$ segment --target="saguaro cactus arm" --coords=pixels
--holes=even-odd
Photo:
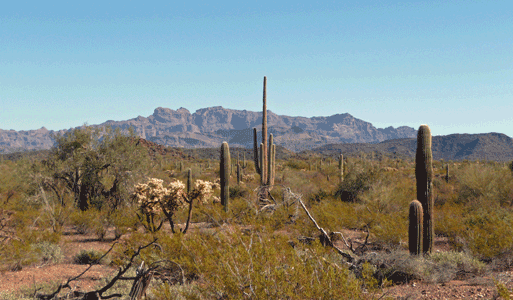
[[[423,251],[422,247],[423,233],[423,212],[422,205],[418,200],[414,200],[410,203],[409,210],[409,248],[410,254],[415,255],[419,255]]]

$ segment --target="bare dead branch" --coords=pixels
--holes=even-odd
[[[107,292],[116,282],[118,280],[122,279],[122,275],[126,273],[132,265],[134,260],[140,253],[143,249],[147,248],[156,243],[157,239],[156,237],[153,241],[143,246],[139,246],[138,248],[130,258],[127,264],[119,269],[118,273],[101,289],[89,292],[74,292],[74,297],[79,297],[82,299],[107,299],[117,297],[122,297],[122,294],[115,294],[107,296],[103,296],[103,293]],[[93,267],[95,263],[93,262],[81,273],[78,275],[70,278],[64,283],[59,286],[56,291],[50,294],[40,294],[35,296],[36,299],[45,300],[58,299],[56,296],[61,292],[63,288],[71,289],[70,283],[77,280]],[[118,242],[115,242],[104,255],[103,255],[96,261],[99,261],[105,257],[111,252],[114,247]]]
[[[344,252],[333,244],[332,240],[323,228],[319,226],[306,207],[299,197],[298,199],[297,199],[310,219],[321,233],[323,237],[328,243],[328,245],[335,249],[335,250],[349,262],[351,262],[351,263],[355,261],[355,258],[349,254],[348,254]]]

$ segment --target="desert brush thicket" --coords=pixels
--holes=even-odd
[[[226,211],[218,201],[221,190],[214,190],[211,198],[195,202],[191,213],[184,201],[172,204],[174,224],[183,229],[188,218],[195,226],[185,234],[178,231],[172,234],[170,226],[148,227],[148,219],[136,217],[150,210],[156,224],[168,220],[164,212],[129,196],[115,205],[110,195],[90,195],[88,209],[82,211],[79,197],[62,182],[55,180],[46,185],[42,179],[48,171],[47,162],[28,157],[15,161],[4,160],[0,166],[0,255],[2,270],[16,270],[27,266],[59,263],[62,258],[63,233],[70,230],[78,234],[93,234],[103,240],[108,228],[114,228],[115,238],[122,242],[108,260],[110,265],[122,265],[127,248],[142,244],[154,236],[159,237],[159,247],[145,250],[138,259],[149,264],[163,260],[173,261],[180,266],[185,278],[181,284],[153,284],[148,290],[149,299],[181,297],[185,299],[238,298],[266,298],[289,299],[326,297],[368,298],[369,293],[386,284],[386,277],[394,268],[409,272],[412,277],[436,282],[458,277],[458,268],[464,267],[473,275],[489,268],[506,268],[512,262],[513,236],[510,229],[513,224],[512,198],[513,194],[513,176],[507,166],[492,162],[446,162],[451,168],[451,178],[446,180],[446,171],[437,161],[433,162],[433,194],[435,214],[434,236],[447,238],[452,249],[449,253],[433,253],[429,256],[407,259],[408,248],[409,204],[416,196],[415,162],[384,156],[374,160],[357,156],[344,155],[344,181],[327,181],[327,174],[336,179],[340,173],[339,164],[324,164],[321,169],[307,170],[308,164],[319,164],[317,157],[275,162],[275,184],[270,193],[278,203],[271,212],[260,212],[257,203],[261,178],[254,176],[255,168],[248,166],[240,184],[229,187],[230,203]],[[380,253],[380,260],[369,263],[356,272],[331,248],[322,246],[318,231],[293,200],[287,199],[288,189],[303,199],[320,226],[332,232],[352,231],[363,240],[369,234],[369,247]],[[145,163],[146,176],[165,186],[177,181],[186,182],[191,177],[185,168],[193,170],[196,182],[219,180],[220,163],[200,161],[162,157],[163,163],[147,158],[138,160]],[[107,172],[98,172],[99,188],[110,191],[115,179]],[[453,272],[438,275],[426,260],[452,266]],[[134,185],[129,180],[123,188],[131,194],[144,189],[141,180]],[[381,270],[375,266],[385,260],[391,270]],[[62,166],[63,170],[51,169],[52,174],[63,174],[71,166]],[[186,194],[186,183],[181,187]],[[388,256],[383,250],[393,251]]]

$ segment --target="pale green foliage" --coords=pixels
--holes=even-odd
[[[61,262],[64,256],[61,249],[59,245],[47,241],[43,241],[31,245],[31,251],[35,252],[39,257],[41,262],[44,263],[53,264]]]
[[[92,205],[100,209],[106,203],[112,210],[123,204],[124,200],[128,198],[134,183],[144,176],[148,165],[148,154],[146,150],[135,144],[135,135],[131,131],[127,136],[119,130],[112,130],[108,128],[103,130],[86,126],[74,130],[62,136],[55,136],[56,143],[49,156],[43,163],[39,171],[41,175],[38,183],[56,195],[58,202],[64,204],[66,199],[64,198],[67,193],[71,194],[76,205],[82,210],[86,210]]]
[[[511,299],[509,290],[504,283],[497,280],[494,280],[494,283],[497,290],[498,296],[505,300],[509,300]]]

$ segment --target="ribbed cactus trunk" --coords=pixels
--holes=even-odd
[[[272,156],[271,154],[272,160],[272,166],[271,181],[271,185],[274,185],[275,180],[275,176],[276,172],[275,173],[276,167],[276,146],[274,143],[272,146]]]
[[[229,146],[227,142],[223,142],[221,147],[220,168],[220,175],[221,203],[224,207],[224,211],[228,211],[229,195],[229,179],[231,159],[230,158]]]
[[[341,183],[343,182],[344,174],[344,165],[343,154],[340,154],[339,161],[339,166],[338,164],[339,172],[339,182]]]
[[[423,212],[422,205],[418,200],[414,200],[410,203],[409,210],[409,250],[411,255],[419,255],[423,250],[422,246],[423,238],[422,240],[423,232]]]
[[[260,143],[259,152],[259,161],[261,173],[260,172],[261,178],[261,185],[265,185],[264,178],[264,174],[263,176],[264,170],[263,166],[262,168],[264,162],[263,161],[264,156],[265,156],[263,152],[263,143]]]
[[[434,243],[434,208],[433,185],[432,151],[431,149],[432,139],[430,129],[427,125],[421,125],[418,130],[417,145],[415,171],[417,186],[417,199],[422,205],[424,215],[423,218],[423,252],[429,254],[432,252]]]
[[[259,149],[257,139],[257,129],[255,128],[253,128],[253,145],[254,159],[255,169],[257,173],[261,176],[260,159],[261,155],[259,155]]]
[[[190,168],[188,169],[187,184],[187,193],[190,193],[192,190],[192,172]]]
[[[266,78],[264,75],[263,84],[263,104],[262,127],[262,145],[263,143],[262,150],[263,155],[262,159],[261,172],[262,182],[265,183],[267,182],[268,170],[268,162],[267,155],[268,151],[267,136],[267,116],[266,93]]]
[[[449,181],[449,166],[450,165],[446,164],[446,174],[445,179],[448,184]]]
[[[180,172],[183,172],[183,168],[184,168],[183,162],[180,162]]]

